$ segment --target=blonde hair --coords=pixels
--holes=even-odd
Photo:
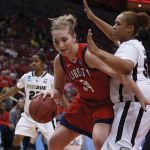
[[[134,34],[138,33],[140,30],[145,30],[149,28],[150,26],[150,18],[148,14],[144,12],[140,12],[138,13],[131,11],[125,11],[127,12],[123,12],[122,15],[124,15],[126,18],[127,23],[134,26]]]
[[[52,21],[51,26],[51,32],[55,30],[64,29],[66,29],[67,26],[69,28],[69,32],[72,36],[74,34],[74,30],[77,24],[77,20],[76,17],[75,17],[71,14],[67,15],[65,15],[57,17],[58,18],[50,19]]]

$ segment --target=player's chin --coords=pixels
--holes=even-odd
[[[63,56],[66,56],[66,53],[65,52],[61,52],[59,53]]]
[[[31,67],[32,72],[33,71],[36,71],[37,70],[36,67]]]

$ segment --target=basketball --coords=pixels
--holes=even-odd
[[[33,120],[35,120],[37,122],[42,123],[46,123],[50,121],[52,121],[52,119],[56,116],[57,112],[57,106],[54,100],[52,99],[51,98],[48,94],[45,98],[46,99],[41,98],[43,97],[43,94],[41,94],[39,95],[32,100],[29,106],[29,113]]]

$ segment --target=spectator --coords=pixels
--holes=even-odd
[[[12,141],[11,139],[12,135],[12,130],[10,129],[14,129],[14,125],[9,122],[9,112],[6,111],[6,106],[5,102],[1,102],[3,103],[0,103],[0,129],[1,135],[2,145],[4,148],[4,150],[8,150],[11,149]]]

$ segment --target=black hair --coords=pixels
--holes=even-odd
[[[42,62],[45,63],[46,62],[45,58],[45,54],[40,52],[35,54],[35,55],[39,57]]]
[[[136,34],[141,30],[145,30],[149,29],[150,25],[150,18],[148,14],[144,12],[140,12],[138,13],[131,11],[128,11],[121,13],[126,16],[126,19],[128,23],[134,26],[134,34]]]

